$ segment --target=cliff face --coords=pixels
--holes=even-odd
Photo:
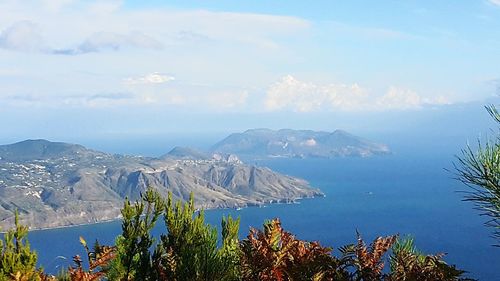
[[[33,140],[0,147],[0,226],[4,229],[13,225],[13,214],[16,209],[20,212],[21,222],[33,228],[42,228],[89,223],[118,218],[124,198],[137,199],[144,190],[151,186],[165,195],[170,191],[176,199],[187,200],[191,192],[195,193],[196,205],[201,208],[218,208],[252,206],[280,200],[286,201],[322,195],[319,190],[311,188],[305,181],[276,173],[266,168],[245,165],[234,156],[217,154],[210,157],[177,149],[175,153],[171,153],[159,158],[153,158],[113,155],[87,149],[82,146],[69,144],[48,142],[44,140]]]

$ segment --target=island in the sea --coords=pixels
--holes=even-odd
[[[28,140],[0,147],[0,228],[5,229],[13,226],[14,220],[14,211],[20,212],[20,222],[34,228],[48,228],[91,223],[119,218],[122,205],[125,197],[135,201],[149,186],[156,189],[164,196],[170,191],[175,199],[187,200],[191,193],[195,193],[195,204],[200,208],[234,208],[261,205],[271,202],[292,202],[300,198],[322,196],[322,192],[310,186],[306,181],[274,172],[267,168],[243,164],[235,155],[222,153],[204,153],[188,148],[175,148],[170,152],[160,157],[145,157],[110,154],[89,149],[80,145],[40,140]]]
[[[89,149],[80,145],[40,140],[29,140],[7,145],[0,145],[0,227],[4,229],[13,226],[15,210],[19,212],[22,223],[34,228],[48,228],[98,222],[119,218],[124,199],[136,200],[149,187],[155,188],[164,196],[171,191],[175,200],[187,200],[191,193],[195,193],[195,203],[198,208],[237,208],[249,206],[259,206],[272,202],[292,202],[300,198],[322,196],[323,192],[312,187],[304,180],[281,174],[267,168],[244,164],[239,157],[293,157],[297,158],[320,157],[368,156],[389,153],[388,146],[369,141],[340,130],[331,133],[306,130],[288,130],[253,129],[242,133],[232,134],[216,144],[207,153],[186,147],[176,147],[166,154],[159,157],[148,157],[110,154]]]
[[[239,156],[264,157],[314,158],[312,157],[327,158],[354,156],[365,157],[390,153],[388,146],[361,138],[342,130],[336,130],[332,132],[305,130],[299,130],[283,129],[279,130],[261,129],[252,129],[241,133],[235,133],[230,135],[212,147],[212,151],[214,152],[235,154]]]

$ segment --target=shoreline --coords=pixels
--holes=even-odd
[[[197,209],[197,211],[202,210],[206,211],[215,210],[233,209],[237,211],[242,209],[251,208],[263,208],[269,205],[285,205],[300,204],[299,200],[308,199],[323,198],[327,195],[321,192],[321,194],[316,195],[309,197],[302,197],[289,200],[290,199],[270,200],[262,204],[248,204],[239,206],[229,207],[217,207],[201,209]],[[64,225],[51,227],[33,228],[28,230],[29,233],[43,231],[47,231],[61,229],[76,227],[85,226],[90,226],[99,224],[110,223],[122,220],[121,216],[116,218],[112,219],[96,221],[97,222],[84,223],[68,225]],[[4,234],[8,231],[0,231],[0,235]]]
[[[70,225],[66,225],[51,227],[38,228],[28,229],[29,233],[33,232],[42,231],[47,231],[60,229],[76,227],[85,226],[89,226],[93,225],[109,223],[121,220],[121,217],[117,218],[105,220],[102,220],[94,222],[77,224]]]

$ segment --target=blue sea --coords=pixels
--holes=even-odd
[[[452,165],[457,149],[444,146],[428,149],[415,149],[410,146],[393,148],[393,155],[361,158],[313,159],[280,159],[254,160],[248,163],[268,167],[282,173],[306,179],[313,186],[319,188],[327,195],[323,198],[306,199],[297,204],[278,204],[239,210],[211,210],[206,212],[206,221],[218,227],[222,216],[229,215],[241,218],[240,237],[246,236],[250,227],[261,227],[264,220],[279,217],[285,228],[304,240],[318,240],[324,245],[336,248],[348,243],[355,243],[357,230],[367,242],[377,237],[394,234],[413,236],[419,249],[425,253],[446,253],[445,261],[469,272],[469,276],[481,280],[500,280],[500,248],[493,247],[494,241],[490,236],[490,230],[482,225],[487,218],[479,216],[471,203],[462,201],[463,194],[459,192],[468,189],[453,178]],[[30,232],[29,239],[32,247],[39,252],[39,263],[51,273],[71,264],[71,257],[76,254],[85,255],[79,241],[79,236],[83,236],[89,243],[96,239],[105,244],[112,244],[116,235],[121,231],[120,221],[91,225]],[[166,230],[161,224],[155,231],[155,236]]]

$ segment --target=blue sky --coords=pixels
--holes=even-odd
[[[242,129],[246,127],[305,127],[332,130],[339,126],[356,128],[357,116],[365,114],[384,120],[395,114],[423,114],[427,110],[445,110],[451,106],[471,103],[482,104],[500,93],[500,0],[468,1],[170,1],[110,1],[11,1],[0,2],[0,124],[3,128],[0,139],[33,137],[57,138],[90,136],[131,135]],[[205,121],[200,128],[200,117]]]

